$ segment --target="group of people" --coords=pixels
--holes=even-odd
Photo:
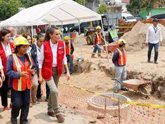
[[[71,40],[69,36],[64,37],[64,42],[61,38],[61,33],[59,28],[55,27],[51,27],[47,29],[45,36],[39,33],[36,38],[36,42],[33,42],[31,35],[27,34],[23,34],[12,36],[12,31],[13,33],[14,28],[4,29],[0,30],[0,80],[1,102],[4,110],[8,110],[11,108],[11,124],[17,124],[17,118],[20,112],[20,124],[28,124],[28,119],[27,119],[29,111],[30,104],[35,104],[37,101],[37,99],[41,99],[42,94],[41,93],[41,85],[46,81],[46,87],[48,106],[47,114],[50,116],[56,117],[58,122],[61,123],[65,120],[60,110],[58,99],[58,85],[59,79],[63,71],[63,67],[65,67],[65,71],[68,81],[70,78],[70,73],[73,73],[74,69],[73,62],[73,53],[74,49],[73,45],[70,40]],[[8,93],[9,89],[11,92],[11,105],[8,104]],[[67,67],[69,62],[69,68]]]
[[[113,43],[115,40],[118,45],[118,48],[114,51],[112,59],[112,61],[115,67],[115,79],[114,88],[113,88],[115,93],[118,93],[120,89],[121,90],[127,91],[128,89],[124,86],[123,81],[126,80],[127,76],[126,66],[127,58],[125,47],[126,45],[126,41],[123,39],[118,39],[117,35],[116,34],[116,30],[112,29],[109,30],[111,30],[109,33],[112,39],[113,37]],[[146,41],[145,43],[147,47],[148,45],[148,52],[147,61],[148,63],[152,63],[151,58],[152,49],[154,48],[154,63],[157,64],[158,64],[158,58],[159,46],[162,45],[162,33],[161,29],[158,25],[159,21],[157,18],[152,19],[153,23],[147,30],[146,35]],[[98,56],[101,56],[102,46],[101,47],[103,39],[103,38],[101,34],[101,27],[99,26],[96,27],[96,32],[94,36],[94,47],[93,52],[91,57],[94,58],[97,51],[98,51]]]
[[[70,78],[70,74],[74,73],[73,56],[74,48],[69,36],[64,36],[64,42],[61,38],[61,33],[58,27],[51,27],[47,29],[45,36],[39,33],[36,38],[36,42],[34,43],[31,35],[27,34],[15,35],[13,28],[5,29],[0,30],[0,80],[1,102],[4,110],[8,110],[11,106],[11,124],[17,124],[17,118],[20,112],[20,124],[28,124],[28,119],[27,119],[29,111],[30,103],[35,104],[37,99],[41,99],[41,85],[46,81],[46,91],[48,104],[47,113],[49,116],[56,117],[58,122],[61,123],[65,120],[60,110],[58,98],[58,87],[59,79],[63,71],[63,67],[65,67],[65,72],[68,81]],[[126,80],[127,74],[126,69],[127,57],[125,47],[127,42],[123,39],[119,39],[117,42],[119,47],[115,51],[113,54],[112,61],[115,66],[115,77],[114,92],[117,93],[121,90],[127,90],[127,88],[123,85],[122,81]],[[155,52],[154,63],[158,65],[158,49],[162,39],[161,29],[158,25],[158,20],[153,18],[153,24],[148,29],[146,37],[146,43],[148,46],[148,58],[147,62],[151,63],[151,53],[154,46]],[[96,32],[94,36],[94,49],[92,55],[93,59],[98,50],[98,56],[101,57],[101,45],[103,44],[102,40],[101,27],[97,25]],[[9,88],[11,91],[11,105],[8,104],[8,94]]]

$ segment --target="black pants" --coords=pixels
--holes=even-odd
[[[41,84],[39,83],[37,91],[37,97],[36,95],[37,99],[41,99]],[[46,82],[46,99],[48,99],[50,92],[50,90]]]
[[[24,122],[28,122],[27,118],[28,116],[29,111],[30,97],[30,90],[26,89],[25,91],[17,91],[13,89],[12,90],[12,98],[13,96],[12,101],[13,99],[11,114],[11,121],[13,122],[18,119],[17,118],[19,115],[20,109],[21,111],[20,120],[20,124],[23,124]]]
[[[7,101],[8,97],[9,96],[7,96],[9,88],[8,87],[8,78],[7,75],[4,82],[3,80],[3,84],[1,88],[0,87],[1,95],[1,102],[3,107],[7,107],[8,105],[8,99]]]

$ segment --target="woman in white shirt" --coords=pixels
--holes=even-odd
[[[7,95],[9,88],[8,83],[9,85],[8,78],[6,75],[6,68],[7,60],[8,56],[12,54],[13,45],[14,44],[10,42],[10,31],[7,29],[2,29],[0,32],[0,55],[2,64],[1,69],[3,66],[3,70],[5,77],[1,74],[3,80],[3,84],[1,88],[1,101],[2,105],[4,108],[4,110],[8,110],[9,108],[8,109],[8,104]]]

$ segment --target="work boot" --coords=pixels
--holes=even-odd
[[[91,57],[92,58],[96,58],[94,52]]]
[[[62,123],[66,120],[65,119],[62,114],[60,114],[60,113],[56,115],[57,121],[58,123]]]
[[[101,53],[100,54],[99,52],[98,57],[102,58]]]
[[[53,112],[47,112],[48,115],[52,117],[55,117],[55,113]]]

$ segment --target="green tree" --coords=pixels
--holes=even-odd
[[[76,0],[74,1],[82,5],[85,5],[85,0]]]
[[[108,11],[107,6],[105,3],[104,3],[100,4],[100,5],[98,9],[98,13],[100,14],[103,14],[107,12]]]
[[[139,13],[141,9],[145,9],[149,11],[149,10],[153,8],[155,3],[158,2],[162,4],[160,5],[164,5],[165,4],[165,0],[130,0],[130,2],[127,6],[128,11],[132,12],[134,14],[139,14]]]
[[[38,4],[50,1],[52,0],[21,0],[21,2],[25,8],[27,8]]]
[[[8,18],[13,15],[17,13],[19,9],[19,7],[23,6],[22,5],[20,1],[21,0],[0,0],[0,20],[3,20]]]

